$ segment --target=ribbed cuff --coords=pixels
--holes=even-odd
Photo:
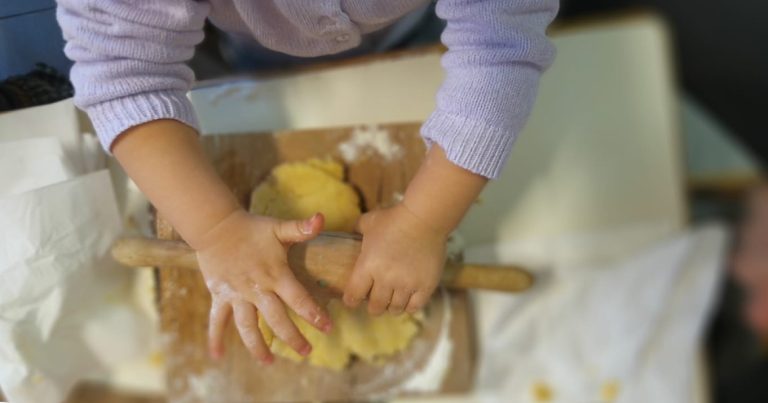
[[[514,143],[516,136],[508,131],[486,125],[485,123],[446,113],[438,110],[434,112],[422,126],[421,133],[428,145],[436,142],[444,151],[448,159],[459,166],[472,172],[494,180],[499,177]]]
[[[104,102],[88,107],[86,111],[92,123],[103,148],[109,155],[112,144],[117,137],[126,130],[134,126],[151,121],[161,119],[172,119],[177,120],[199,130],[199,126],[193,106],[183,91],[161,91],[157,92],[144,93]]]

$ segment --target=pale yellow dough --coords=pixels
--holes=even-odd
[[[352,231],[355,222],[361,213],[359,196],[349,184],[345,183],[343,166],[332,160],[311,159],[305,162],[287,163],[277,166],[268,178],[254,190],[251,200],[251,212],[286,219],[307,218],[319,211],[325,215],[325,231]],[[330,334],[324,334],[290,311],[291,318],[313,347],[313,350],[307,359],[310,364],[337,370],[345,369],[353,355],[369,362],[377,363],[406,348],[419,330],[419,322],[409,314],[397,315],[386,314],[376,317],[369,316],[363,307],[353,310],[346,307],[337,299],[333,299],[326,305],[335,327]],[[299,362],[305,359],[273,335],[267,324],[259,317],[259,325],[267,343],[275,354]]]
[[[343,181],[343,166],[332,160],[313,159],[306,162],[281,164],[274,168],[270,176],[252,192],[250,211],[254,213],[284,219],[302,219],[311,217],[315,212],[322,212],[325,217],[325,231],[353,231],[355,222],[361,213],[359,196],[352,187]]]

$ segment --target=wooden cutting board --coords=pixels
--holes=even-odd
[[[457,393],[469,390],[473,381],[476,357],[472,311],[466,292],[437,293],[427,308],[422,330],[408,349],[380,366],[354,361],[349,368],[341,372],[313,367],[303,363],[299,364],[277,357],[274,365],[264,366],[251,358],[230,324],[226,340],[227,354],[219,362],[207,358],[207,327],[210,298],[199,272],[164,268],[157,271],[159,308],[166,355],[168,397],[171,402],[254,402],[339,401],[379,399],[414,393],[402,390],[402,383],[425,366],[432,355],[435,343],[444,327],[450,332],[451,348],[449,366],[438,393]],[[252,190],[279,163],[329,156],[342,160],[338,145],[349,140],[355,128],[295,131],[266,134],[249,134],[206,136],[202,138],[205,149],[219,173],[246,207]],[[388,160],[378,153],[360,149],[356,160],[347,164],[347,179],[361,192],[365,210],[393,204],[400,198],[423,158],[425,147],[419,135],[419,124],[380,125],[377,136],[386,136],[401,149],[396,158]],[[157,236],[162,239],[179,239],[170,224],[160,216],[156,222]]]

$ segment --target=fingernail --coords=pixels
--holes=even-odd
[[[304,356],[306,356],[310,354],[312,350],[312,349],[311,345],[307,344],[299,350],[299,353]]]
[[[270,355],[262,360],[262,362],[266,365],[271,365],[274,361],[274,357]]]
[[[313,221],[314,215],[313,217],[309,219],[304,221],[301,227],[301,232],[306,235],[312,234],[313,226]]]
[[[330,332],[332,326],[329,319],[328,319],[323,315],[319,313],[314,313],[312,322],[315,327],[326,333]]]

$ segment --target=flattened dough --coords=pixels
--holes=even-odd
[[[297,219],[306,218],[319,211],[325,215],[325,231],[352,231],[356,220],[361,214],[359,196],[351,186],[344,182],[344,170],[342,165],[332,160],[313,159],[303,162],[282,164],[274,168],[270,176],[253,191],[250,208],[252,212],[284,219]],[[353,356],[374,363],[383,361],[387,357],[405,349],[419,330],[419,322],[409,314],[397,315],[385,314],[378,317],[370,317],[363,306],[353,310],[343,305],[337,298],[328,302],[327,308],[335,326],[330,334],[320,332],[291,311],[291,318],[313,347],[313,352],[306,358],[310,364],[337,370],[345,368]],[[299,362],[305,359],[274,336],[266,323],[259,317],[259,325],[267,343],[275,354]]]

